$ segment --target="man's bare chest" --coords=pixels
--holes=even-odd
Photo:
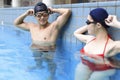
[[[41,30],[37,29],[33,29],[30,31],[32,39],[34,40],[38,40],[41,41],[54,39],[54,37],[56,37],[57,32],[58,34],[57,30],[54,29],[54,30],[51,28],[46,28],[48,29],[43,29]]]

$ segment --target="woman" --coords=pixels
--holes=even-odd
[[[106,10],[102,8],[97,8],[90,11],[90,12],[87,18],[86,25],[82,27],[81,27],[74,32],[75,37],[86,44],[81,50],[80,52],[81,54],[81,58],[82,62],[77,65],[75,73],[75,80],[109,80],[109,77],[115,73],[115,68],[118,67],[120,66],[118,65],[114,65],[117,64],[112,62],[118,61],[112,57],[116,55],[117,55],[120,50],[120,41],[116,41],[112,40],[108,34],[107,29],[110,26],[118,28],[120,28],[120,22],[117,21],[116,16],[110,15],[109,17]],[[88,33],[88,35],[83,34],[87,31]]]

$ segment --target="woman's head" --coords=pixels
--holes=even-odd
[[[92,10],[91,10],[89,14],[92,18],[94,21],[95,22],[97,23],[98,22],[106,29],[110,27],[106,25],[105,20],[108,16],[108,14],[106,10],[102,8],[97,8]]]

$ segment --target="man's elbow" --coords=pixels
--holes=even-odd
[[[76,38],[77,33],[75,32],[73,34]]]
[[[18,22],[16,20],[12,23],[16,26],[18,25]]]
[[[15,20],[13,23],[14,25],[18,27],[19,25],[23,23],[24,22],[20,22]]]
[[[66,11],[68,15],[71,15],[71,11],[72,10],[68,9]]]

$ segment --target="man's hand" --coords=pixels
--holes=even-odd
[[[26,15],[29,16],[33,16],[34,14],[34,10],[33,9],[29,9],[26,11]]]
[[[51,14],[55,13],[53,12],[53,8],[49,7],[48,9],[48,13]]]
[[[120,23],[119,22],[117,19],[118,18],[114,15],[109,15],[107,19],[105,19],[105,23],[109,26],[110,26],[114,27],[119,28]]]

